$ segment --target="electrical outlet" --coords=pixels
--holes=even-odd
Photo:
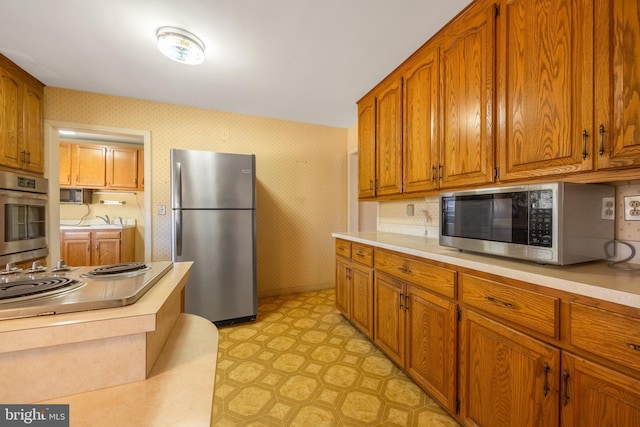
[[[630,221],[640,221],[640,196],[628,196],[624,198],[625,220]]]
[[[615,220],[615,197],[603,197],[602,202],[601,219],[606,220]]]
[[[166,215],[166,206],[164,205],[157,205],[158,215]]]

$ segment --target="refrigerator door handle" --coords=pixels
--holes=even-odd
[[[182,256],[182,210],[175,210],[175,223],[176,237],[175,235],[176,240],[175,244],[176,250],[176,256]]]
[[[181,177],[182,179],[181,172],[181,163],[176,161],[174,171],[174,182],[175,184],[173,188],[174,195],[173,193],[174,206],[171,207],[179,209],[182,207],[182,188]]]

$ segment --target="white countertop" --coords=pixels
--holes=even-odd
[[[445,263],[520,280],[547,287],[637,308],[640,308],[640,272],[625,271],[609,267],[606,262],[593,262],[564,266],[540,265],[535,263],[467,252],[461,252],[456,249],[440,246],[437,238],[431,238],[385,232],[334,232],[331,237],[339,238]]]

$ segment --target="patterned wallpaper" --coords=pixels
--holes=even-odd
[[[45,91],[45,120],[149,131],[151,135],[151,182],[145,183],[145,189],[151,191],[152,235],[152,260],[169,260],[171,255],[170,238],[171,234],[170,215],[158,215],[156,206],[170,204],[169,151],[173,148],[256,154],[257,172],[257,203],[258,289],[260,296],[288,293],[333,286],[334,264],[334,249],[331,232],[346,229],[347,207],[347,157],[348,129],[343,129],[184,106],[47,87]]]

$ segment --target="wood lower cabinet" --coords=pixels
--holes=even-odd
[[[335,279],[336,293],[336,306],[343,314],[355,326],[369,338],[373,338],[373,271],[371,267],[373,262],[373,249],[367,246],[356,244],[337,239],[336,244],[336,275]]]
[[[125,262],[133,262],[135,257],[135,228],[132,227],[115,230],[108,229],[87,231],[81,230],[65,230],[61,231],[61,257],[69,266],[92,266],[113,264]]]
[[[374,309],[374,341],[395,363],[404,368],[413,379],[451,412],[455,412],[457,393],[456,387],[457,367],[456,361],[457,341],[457,303],[439,295],[455,295],[456,273],[449,269],[383,250],[375,250]]]
[[[567,352],[563,352],[562,359],[561,390],[560,394],[561,408],[561,425],[569,427],[640,426],[640,380],[597,364]]]
[[[460,355],[460,419],[468,426],[530,426],[549,427],[558,426],[559,402],[558,398],[560,363],[560,349],[517,331],[469,310],[462,310]]]

